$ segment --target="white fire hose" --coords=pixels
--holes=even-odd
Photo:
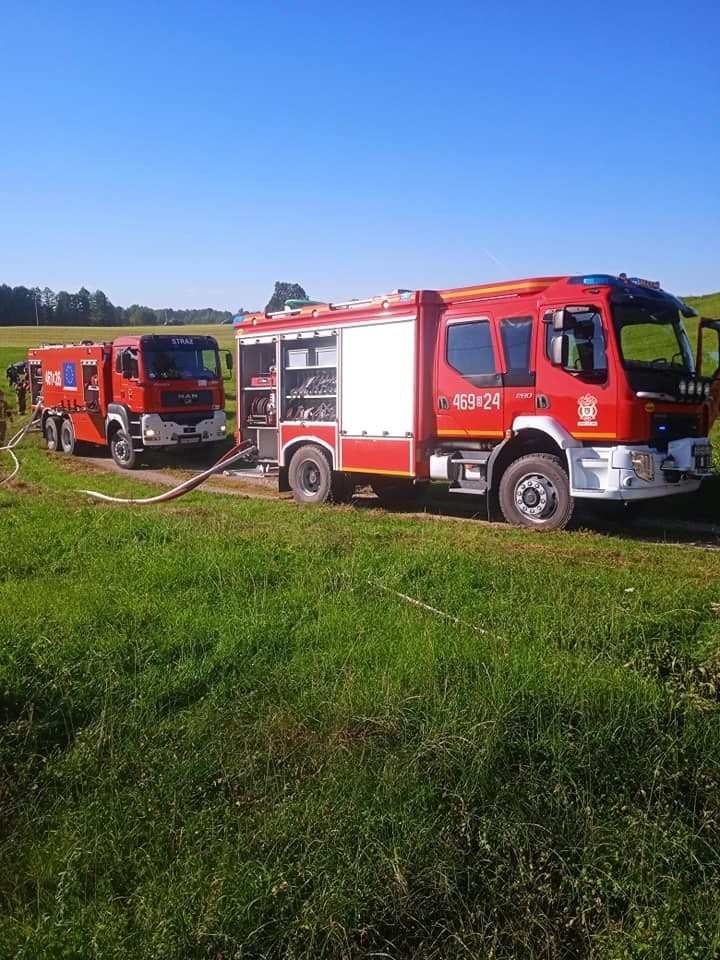
[[[248,439],[237,444],[208,469],[173,488],[157,496],[146,498],[124,498],[114,497],[90,490],[83,490],[77,491],[106,502],[123,504],[144,505],[164,502],[174,499],[187,493],[199,486],[213,474],[226,467],[237,460],[248,457],[255,449],[254,443]]]
[[[7,443],[0,447],[0,451],[9,453],[13,460],[15,465],[13,471],[6,477],[0,480],[0,485],[7,483],[15,477],[18,473],[20,464],[14,452],[14,449],[29,431],[42,404],[42,397],[39,397],[35,405],[32,409],[30,417],[26,424],[14,435],[10,439]]]
[[[80,490],[80,492],[106,502],[140,505],[159,503],[174,499],[196,488],[212,475],[230,464],[247,457],[256,449],[252,441],[246,440],[238,443],[208,469],[160,495],[147,498],[126,498],[112,497],[92,490]],[[31,428],[42,405],[42,397],[39,397],[26,424],[0,448],[0,452],[8,452],[14,461],[14,468],[11,473],[0,481],[0,485],[7,483],[18,474],[20,463],[14,452],[14,448],[19,444]]]

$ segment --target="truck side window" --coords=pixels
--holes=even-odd
[[[447,326],[446,357],[448,365],[475,385],[496,385],[499,381],[489,321],[485,320],[453,323]]]
[[[529,316],[502,318],[499,325],[507,371],[503,378],[505,385],[518,386],[534,385],[535,375],[530,370],[531,343],[533,318]]]
[[[117,353],[116,362],[116,371],[122,374],[126,379],[138,379],[138,353],[136,349],[131,348],[127,348]]]
[[[608,365],[601,316],[598,310],[592,307],[569,306],[565,310],[566,319],[562,334],[565,343],[563,351],[563,369],[579,379],[590,382],[601,383],[607,379]],[[553,337],[557,335],[552,326],[552,310],[546,316],[546,356],[551,359],[551,345]]]

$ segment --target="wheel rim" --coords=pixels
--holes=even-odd
[[[321,474],[318,465],[312,460],[305,460],[299,467],[297,477],[298,487],[304,495],[313,496],[319,492],[321,484]]]
[[[114,442],[114,448],[117,458],[126,463],[130,457],[130,446],[128,440],[123,437],[117,437]]]
[[[530,474],[521,478],[514,490],[514,505],[522,517],[532,522],[542,522],[552,516],[558,508],[558,493],[554,485],[549,478],[541,474]]]

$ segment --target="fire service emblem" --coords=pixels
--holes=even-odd
[[[597,426],[597,400],[592,394],[585,394],[578,399],[578,426]]]

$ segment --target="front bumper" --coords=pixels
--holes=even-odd
[[[221,411],[215,411],[209,416],[191,425],[179,423],[173,420],[164,418],[157,414],[148,414],[141,417],[141,433],[143,446],[151,448],[186,445],[195,445],[214,442],[225,439],[227,430],[225,413]]]
[[[644,445],[625,445],[613,447],[580,447],[567,449],[572,496],[582,498],[635,501],[691,492],[698,489],[703,478],[711,474],[712,449],[708,439],[685,438],[669,442],[666,453]]]

